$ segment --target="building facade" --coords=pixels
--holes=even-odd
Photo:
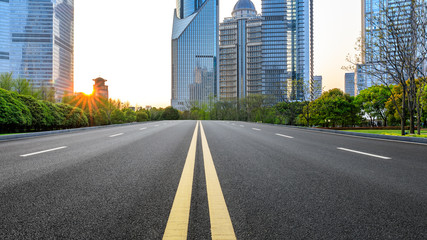
[[[262,0],[262,94],[273,96],[276,102],[288,100],[300,100],[309,99],[310,73],[310,37],[309,0]]]
[[[211,99],[216,100],[218,93],[219,83],[218,79],[219,73],[217,64],[219,51],[218,43],[219,41],[218,31],[219,23],[219,0],[177,0],[177,7],[174,13],[174,18],[172,38],[172,94],[171,105],[178,110],[188,110],[191,106],[195,104],[199,105],[208,103]]]
[[[74,0],[59,0],[55,1],[45,0],[5,0],[0,2],[0,72],[13,72],[14,77],[24,78],[30,81],[35,88],[51,88],[55,90],[55,99],[61,99],[65,92],[71,93],[74,92]]]
[[[320,98],[323,92],[323,77],[321,76],[314,76],[313,79],[313,98],[314,100]]]
[[[253,3],[249,0],[239,0],[234,7],[231,18],[227,18],[220,25],[220,53],[219,57],[220,75],[220,100],[237,100],[252,94],[261,94],[262,81],[261,74],[262,61],[261,48],[261,17],[257,15],[257,12]]]
[[[356,93],[357,90],[355,76],[356,76],[355,72],[348,72],[350,73],[345,73],[345,93],[351,95],[349,96],[354,96],[358,95]]]
[[[378,84],[382,84],[386,82],[392,83],[390,77],[380,73],[386,68],[388,72],[393,72],[394,66],[387,67],[386,63],[379,66],[378,62],[382,61],[381,56],[385,51],[388,56],[393,56],[394,52],[400,52],[405,51],[409,53],[411,49],[418,48],[412,46],[413,42],[407,29],[411,29],[412,23],[411,16],[412,2],[414,5],[418,14],[426,16],[427,8],[427,4],[425,0],[393,0],[362,0],[362,60],[362,64],[357,66],[356,74],[357,84],[357,93],[362,90]],[[394,34],[390,34],[388,45],[380,49],[377,47],[387,41],[379,41],[392,30],[388,30],[393,28]],[[401,67],[406,65],[398,57],[395,65]],[[398,37],[391,37],[394,35],[401,35]],[[383,27],[386,23],[387,28]]]

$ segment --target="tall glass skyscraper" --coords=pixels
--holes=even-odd
[[[254,5],[250,0],[239,0],[234,7],[232,14],[233,18],[227,18],[220,25],[220,100],[237,100],[252,94],[261,94],[261,64],[262,60],[261,51],[261,17],[258,15]]]
[[[37,88],[41,87],[52,88],[56,91],[56,99],[60,99],[65,92],[72,93],[73,91],[74,75],[73,71],[74,65],[74,0],[0,0],[0,72],[13,72],[14,77],[18,77],[25,78],[32,82],[33,86]]]
[[[10,36],[9,38],[10,32],[9,27],[10,23],[10,19],[9,0],[0,0],[0,55],[0,73],[7,72],[9,71],[9,67],[10,65],[9,61],[10,55]]]
[[[309,32],[309,7],[310,9],[309,0],[262,0],[262,55],[263,59],[262,66],[262,94],[273,96],[276,102],[288,100],[298,100],[309,99],[310,66],[309,43],[310,45]]]
[[[362,58],[363,64],[357,66],[357,76],[358,86],[357,93],[364,89],[371,87],[372,85],[381,84],[385,79],[378,81],[378,76],[373,76],[372,72],[376,72],[378,62],[381,61],[380,57],[379,40],[387,30],[382,24],[389,24],[395,26],[399,26],[396,30],[402,34],[406,34],[404,29],[402,32],[399,28],[406,29],[411,29],[411,16],[412,0],[362,0],[362,32],[363,54]],[[404,41],[399,45],[403,48],[398,51],[406,51],[404,46],[410,45],[412,41],[410,36],[406,37],[399,37],[399,41]],[[421,8],[426,14],[427,10],[427,4],[425,0],[415,0],[414,3],[416,8]],[[390,44],[386,47],[391,55],[396,49],[396,44],[394,44],[395,39],[391,38],[389,41]],[[397,62],[401,61],[399,58]],[[423,14],[421,12],[417,14]],[[387,21],[393,21],[388,23]],[[383,44],[385,41],[381,41]]]
[[[211,99],[216,99],[218,92],[218,76],[219,74],[217,65],[218,51],[219,0],[177,0],[177,7],[174,14],[174,18],[172,38],[172,96],[171,103],[173,107],[179,110],[188,110],[191,105],[207,103]]]

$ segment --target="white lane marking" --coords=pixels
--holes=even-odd
[[[336,148],[339,150],[355,153],[359,154],[373,157],[382,159],[389,160],[393,158],[387,157],[386,157],[378,155],[367,153],[354,150],[343,148]]]
[[[121,133],[117,134],[109,136],[111,138],[113,138],[119,136],[124,135],[124,133]]]
[[[241,125],[239,126],[243,128],[244,126],[245,125]]]
[[[26,157],[40,154],[50,152],[59,150],[67,148],[67,146],[62,146],[64,147],[60,147],[52,149],[41,151],[28,154],[23,155],[19,155],[22,157]]]
[[[161,125],[155,125],[155,127],[159,127]]]
[[[276,133],[275,135],[278,136],[291,139],[294,139],[294,137],[281,134]]]
[[[147,128],[146,127],[144,128],[139,129],[142,131],[142,130],[146,130]]]
[[[256,131],[261,131],[261,129],[255,128],[251,128]]]

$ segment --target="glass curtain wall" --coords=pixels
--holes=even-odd
[[[263,58],[262,69],[262,93],[273,97],[276,102],[291,100],[304,100],[307,93],[306,89],[309,85],[309,6],[308,0],[262,0],[262,16],[263,20],[262,27],[262,54]]]
[[[10,19],[9,0],[0,0],[0,55],[0,73],[9,72],[10,68],[9,64],[10,50],[10,38],[9,36],[10,32],[9,28],[10,24]]]
[[[184,13],[183,18],[179,18],[179,14],[182,10],[177,9],[174,20],[172,39],[172,98],[171,102],[173,107],[182,111],[190,109],[194,105],[208,104],[210,100],[214,100],[217,96],[218,86],[218,69],[217,65],[218,47],[218,14],[219,0],[211,0],[199,1],[181,1],[180,6]],[[191,15],[189,9],[192,7],[196,9]]]
[[[54,3],[50,0],[9,0],[9,40],[10,38],[9,54],[10,64],[8,72],[13,72],[15,78],[19,77],[27,79],[32,82],[33,86],[37,88],[48,88],[52,89],[56,92],[55,96],[58,101],[63,96],[64,92],[73,93],[73,64],[74,4],[73,0],[58,0]]]

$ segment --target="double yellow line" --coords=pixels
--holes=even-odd
[[[203,153],[207,190],[211,229],[211,235],[213,240],[218,239],[236,239],[233,227],[220,184],[213,161],[204,130],[201,122],[197,122],[196,126],[190,146],[184,168],[173,204],[163,238],[164,240],[173,239],[187,239],[190,212],[194,170],[195,163],[199,125],[200,125],[202,149]]]

